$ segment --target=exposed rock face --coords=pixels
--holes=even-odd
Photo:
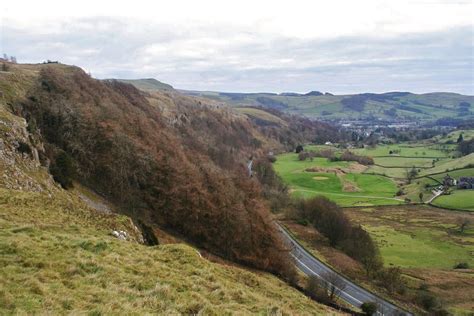
[[[53,181],[39,181],[30,175],[39,174],[41,167],[39,161],[39,156],[38,151],[33,145],[30,140],[29,134],[26,128],[26,121],[7,112],[4,108],[0,106],[0,186],[8,189],[29,191],[36,192],[50,191],[55,185]],[[30,154],[19,150],[21,144],[23,144],[31,150]]]

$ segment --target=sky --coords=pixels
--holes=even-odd
[[[2,3],[0,14],[0,53],[16,56],[18,62],[35,63],[49,59],[79,66],[97,78],[155,78],[180,89],[237,92],[305,92],[313,90],[342,94],[370,92],[409,91],[419,93],[443,91],[474,95],[474,0],[388,0],[268,1],[262,0],[216,1],[210,0],[188,1],[100,0],[63,1],[50,0],[34,1],[16,0]]]

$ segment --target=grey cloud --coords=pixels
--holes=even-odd
[[[190,89],[230,91],[297,91],[320,90],[338,93],[375,92],[402,90],[418,92],[447,91],[474,94],[473,31],[471,27],[457,28],[434,33],[416,34],[394,37],[381,36],[347,37],[307,40],[257,33],[250,28],[244,29],[226,25],[170,25],[115,18],[89,18],[56,23],[54,33],[49,30],[26,30],[5,23],[0,35],[1,51],[16,56],[20,62],[39,62],[50,59],[78,65],[100,78],[122,77],[131,78],[153,77],[171,84],[178,88]]]

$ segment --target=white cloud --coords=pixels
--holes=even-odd
[[[4,4],[1,11],[0,51],[16,55],[20,61],[37,62],[49,59],[78,64],[99,77],[156,77],[180,88],[226,90],[269,91],[326,89],[335,92],[406,90],[448,89],[468,93],[473,93],[473,40],[472,1],[407,0],[311,1],[209,1],[111,1],[83,0],[79,2],[16,0]]]

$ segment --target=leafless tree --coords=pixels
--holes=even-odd
[[[321,285],[323,289],[325,289],[326,294],[329,300],[333,302],[337,300],[345,289],[346,288],[346,284],[342,278],[337,274],[333,272],[329,272],[321,276]]]

